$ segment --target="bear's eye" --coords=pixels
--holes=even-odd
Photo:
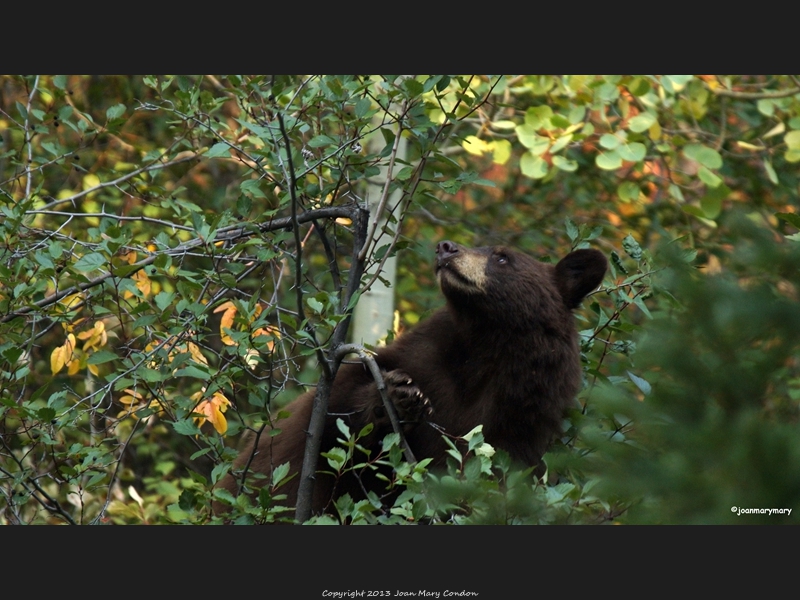
[[[508,263],[508,259],[507,255],[503,254],[499,254],[497,255],[496,256],[496,260],[498,264],[504,264]]]

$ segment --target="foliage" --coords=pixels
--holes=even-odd
[[[572,76],[290,76],[0,77],[0,523],[209,523],[211,497],[235,505],[235,522],[270,522],[285,517],[279,498],[288,473],[279,469],[257,498],[228,498],[213,485],[229,471],[241,437],[267,434],[265,427],[307,385],[332,380],[353,305],[380,275],[382,262],[396,253],[400,262],[396,291],[401,324],[411,326],[442,302],[431,269],[435,240],[450,239],[470,245],[508,244],[553,261],[573,247],[597,246],[610,256],[611,272],[577,315],[587,383],[547,459],[548,476],[541,482],[484,445],[480,432],[453,443],[447,473],[405,463],[398,440],[390,435],[376,457],[361,452],[358,432],[342,431],[342,446],[325,456],[332,471],[388,468],[387,496],[359,503],[344,498],[314,522],[434,523],[778,522],[778,517],[733,514],[729,508],[790,508],[799,484],[798,455],[797,191],[800,156],[800,82],[793,76]],[[382,199],[400,189],[399,201],[381,203],[388,225],[377,232],[362,219],[366,182],[386,173]],[[409,141],[409,157],[397,155],[401,136]]]
[[[660,277],[682,303],[672,312],[660,314],[648,327],[636,359],[654,387],[644,402],[636,402],[623,388],[603,388],[597,409],[619,421],[636,424],[628,439],[600,440],[593,467],[603,477],[602,488],[634,505],[626,516],[631,522],[662,523],[792,523],[791,515],[780,512],[741,513],[741,509],[793,509],[800,490],[800,447],[798,443],[800,318],[797,291],[800,280],[800,247],[775,244],[772,235],[740,215],[732,215],[722,226],[736,247],[723,258],[726,267],[718,273],[705,276],[688,267],[674,249],[665,248],[665,261],[671,266]]]

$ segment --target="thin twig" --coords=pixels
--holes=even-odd
[[[385,383],[380,368],[372,355],[362,346],[358,344],[346,344],[338,347],[335,351],[336,358],[341,361],[346,355],[355,353],[368,368],[375,382],[393,429],[399,436],[402,449],[407,462],[411,464],[416,464],[416,460],[414,455],[403,434],[394,404],[388,396]]]
[[[372,217],[372,222],[367,239],[372,240],[388,200],[390,185],[392,181],[393,169],[400,143],[403,129],[401,121],[398,121],[398,128],[390,155],[386,176],[382,193],[376,212]],[[364,261],[369,246],[368,245],[363,248],[361,253],[358,258]],[[402,108],[402,115],[407,109],[407,105],[405,102]]]
[[[82,191],[69,197],[51,202],[41,207],[39,210],[47,210],[55,206],[67,203],[74,203],[74,201],[82,197],[108,187],[115,186],[136,176],[144,172],[161,169],[192,160],[198,157],[200,153],[192,152],[178,154],[178,158],[164,163],[152,163],[148,166],[137,169],[115,180],[101,183],[91,188]]]
[[[25,198],[30,198],[31,182],[31,167],[33,160],[32,154],[33,148],[33,135],[28,131],[29,119],[29,115],[33,98],[36,92],[39,81],[39,75],[37,75],[34,81],[33,87],[27,101],[24,125],[24,132],[27,143],[28,160],[26,167],[26,185]]]

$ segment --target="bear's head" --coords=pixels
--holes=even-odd
[[[502,246],[467,248],[450,241],[442,241],[437,245],[436,274],[442,290],[451,308],[459,314],[488,323],[503,323],[517,326],[523,323],[560,323],[566,314],[578,306],[585,296],[600,285],[607,269],[607,260],[598,250],[582,249],[571,252],[555,266],[540,262],[518,251]]]

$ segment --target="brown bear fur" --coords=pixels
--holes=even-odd
[[[451,436],[462,436],[482,423],[485,441],[508,452],[513,460],[524,465],[538,465],[553,436],[559,433],[564,413],[579,389],[581,378],[580,355],[572,310],[601,283],[608,264],[601,252],[585,249],[571,252],[555,266],[541,263],[517,251],[500,246],[469,249],[446,240],[437,245],[436,274],[448,304],[376,354],[376,361],[384,375],[388,392],[404,425],[404,434],[417,459],[432,457],[434,466],[444,464],[446,446],[439,428]],[[368,370],[362,364],[342,364],[330,394],[328,417],[322,443],[323,452],[333,446],[341,435],[334,422],[341,417],[355,433],[370,422],[376,427],[362,443],[377,452],[382,437],[391,431],[376,384]],[[292,414],[276,424],[282,432],[273,437],[263,434],[249,470],[270,475],[272,468],[288,461],[296,476],[278,492],[288,494],[286,505],[294,506],[314,393],[313,389],[284,408]],[[349,492],[355,501],[364,497],[363,488],[384,494],[386,484],[376,479],[359,481],[351,475],[336,481],[330,476],[318,475],[312,505],[315,514],[331,509],[331,500]],[[240,485],[229,474],[221,485],[235,496]],[[239,470],[253,453],[252,443],[234,463]],[[328,469],[327,461],[321,458],[320,469]]]

